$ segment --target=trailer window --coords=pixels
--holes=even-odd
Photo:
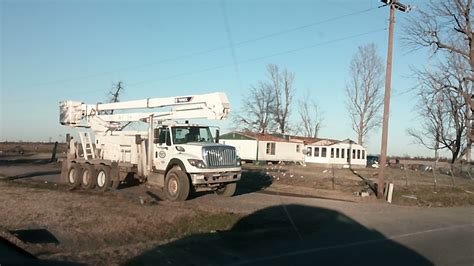
[[[327,157],[327,148],[322,148],[321,151],[321,157]]]
[[[315,147],[314,150],[314,157],[319,157],[319,152],[320,148],[319,147]]]
[[[271,155],[275,155],[275,151],[276,143],[268,143],[267,142],[266,153]]]

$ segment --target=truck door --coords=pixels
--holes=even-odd
[[[154,157],[155,165],[158,170],[166,170],[166,167],[169,161],[172,156],[171,155],[172,149],[171,151],[172,146],[170,130],[168,127],[162,127],[155,130],[155,152]]]

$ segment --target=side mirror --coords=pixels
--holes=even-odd
[[[216,129],[216,133],[215,142],[218,143],[219,143],[220,131],[219,129]]]
[[[159,128],[155,128],[154,131],[154,137],[153,142],[154,144],[158,144],[159,142]]]
[[[167,132],[166,137],[166,144],[167,146],[171,146],[171,138],[169,132]]]

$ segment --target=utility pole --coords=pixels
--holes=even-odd
[[[386,78],[385,84],[384,107],[383,117],[382,136],[381,144],[380,163],[377,191],[377,196],[380,200],[384,197],[385,175],[385,169],[387,162],[387,150],[388,134],[389,112],[390,102],[391,82],[392,60],[393,41],[393,37],[395,18],[395,9],[399,10],[403,12],[407,12],[411,9],[410,6],[404,5],[399,3],[398,0],[382,0],[380,1],[386,5],[383,6],[389,6],[390,10],[389,25],[388,48],[387,55]]]

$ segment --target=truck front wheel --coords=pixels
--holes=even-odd
[[[224,185],[216,190],[215,193],[222,196],[229,197],[233,196],[235,194],[236,188],[236,183],[228,183]]]
[[[181,170],[176,168],[172,168],[166,175],[164,188],[167,199],[171,201],[184,201],[188,198],[190,191],[190,183],[187,175]]]

